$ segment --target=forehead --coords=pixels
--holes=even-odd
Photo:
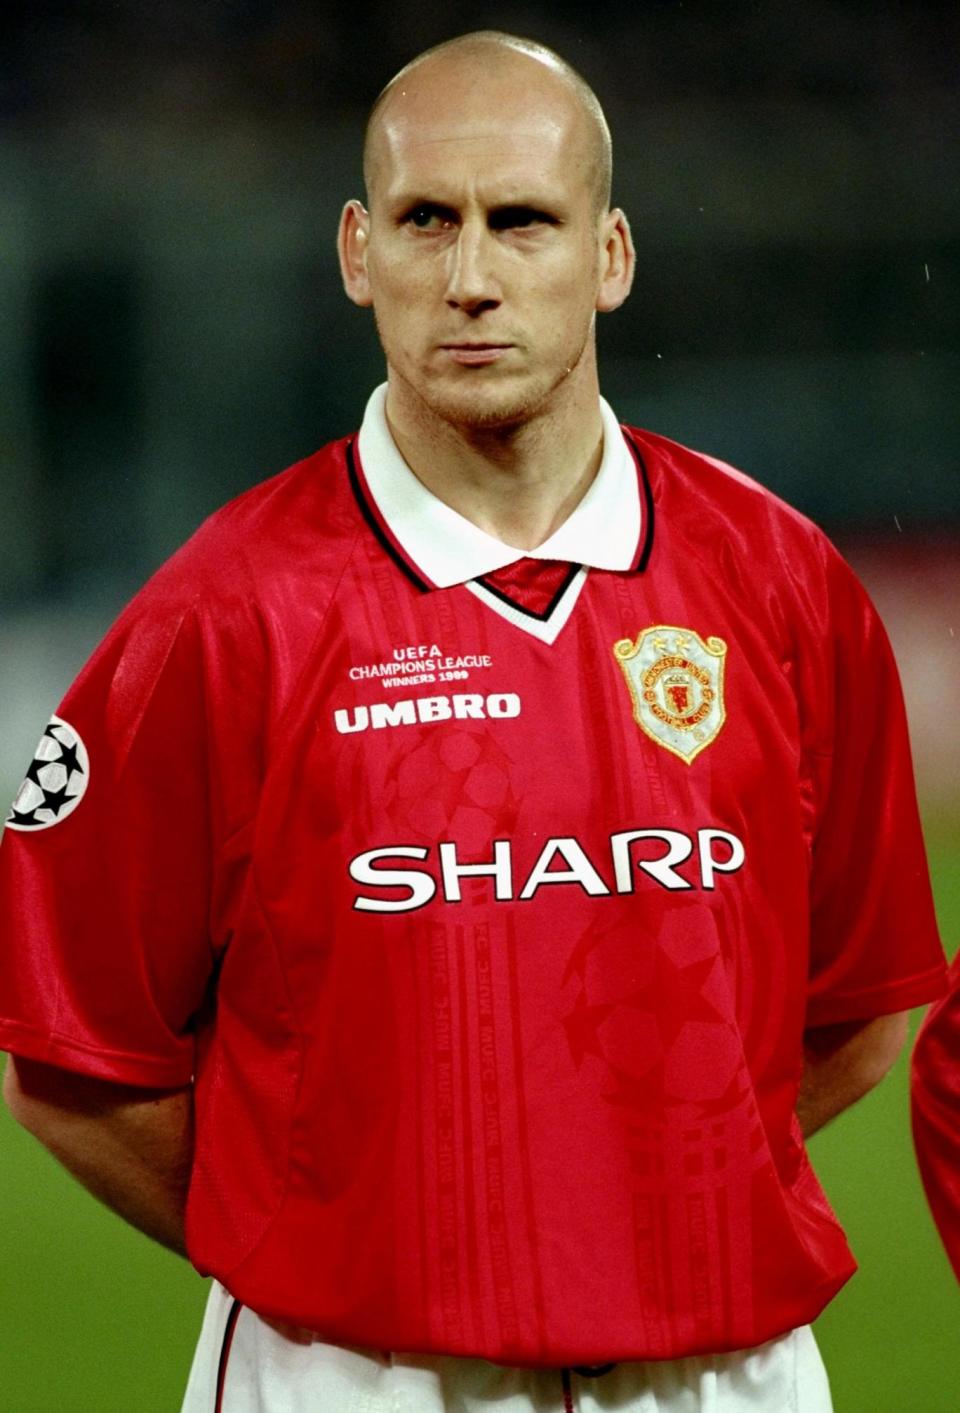
[[[385,143],[378,184],[387,198],[421,188],[440,199],[466,189],[494,198],[553,191],[577,185],[571,166],[562,159],[565,145],[557,132],[546,127],[501,131],[490,128],[429,133],[396,133],[394,140]]]
[[[442,199],[446,187],[451,193],[466,188],[501,199],[561,189],[572,194],[580,186],[588,187],[590,166],[583,113],[563,85],[550,76],[512,73],[482,76],[465,73],[414,75],[385,103],[373,142],[373,166],[378,194],[392,197],[419,187]]]

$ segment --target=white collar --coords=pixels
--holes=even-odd
[[[492,537],[433,495],[407,466],[391,435],[385,412],[387,385],[383,383],[370,396],[357,442],[360,476],[391,539],[422,577],[438,589],[468,582],[524,558],[559,560],[606,570],[627,570],[636,562],[641,530],[641,508],[637,468],[612,410],[602,397],[599,402],[603,426],[603,455],[597,475],[571,516],[545,541],[534,549],[520,550]]]

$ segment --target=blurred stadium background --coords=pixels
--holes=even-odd
[[[11,799],[49,712],[119,607],[157,564],[220,502],[355,425],[382,365],[370,318],[345,302],[334,265],[333,232],[341,203],[358,190],[364,112],[392,71],[431,42],[487,25],[552,43],[591,80],[609,111],[616,152],[615,199],[631,214],[641,267],[631,304],[600,326],[603,386],[619,415],[734,462],[824,524],[860,571],[885,617],[902,668],[944,942],[952,955],[960,926],[960,180],[958,176],[960,9],[954,4],[811,0],[804,3],[487,4],[412,0],[325,5],[299,0],[114,0],[110,3],[7,2],[0,23],[0,790]],[[0,1413],[164,1413],[177,1407],[206,1288],[187,1268],[101,1211],[4,1115],[0,1120]],[[863,1266],[819,1324],[839,1413],[950,1413],[960,1406],[960,1296],[927,1217],[909,1146],[904,1058],[884,1086],[813,1142],[813,1156]]]

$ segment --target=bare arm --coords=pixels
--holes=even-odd
[[[884,1077],[900,1053],[907,1035],[908,1012],[901,1012],[864,1021],[854,1021],[819,1027],[806,1031],[804,1037],[804,1067],[797,1104],[797,1113],[804,1136],[808,1137],[838,1114],[861,1098]]]
[[[154,1091],[79,1075],[52,1066],[10,1056],[4,1080],[4,1098],[15,1119],[33,1134],[87,1189],[128,1222],[178,1254],[185,1255],[184,1208],[192,1155],[192,1088]]]

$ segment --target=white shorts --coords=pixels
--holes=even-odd
[[[244,1306],[232,1314],[235,1300],[215,1282],[210,1295],[181,1413],[571,1413],[761,1413],[833,1413],[826,1372],[808,1325],[754,1349],[712,1356],[690,1356],[670,1361],[624,1362],[595,1377],[570,1371],[502,1367],[481,1359],[428,1355],[389,1354],[287,1338]]]

